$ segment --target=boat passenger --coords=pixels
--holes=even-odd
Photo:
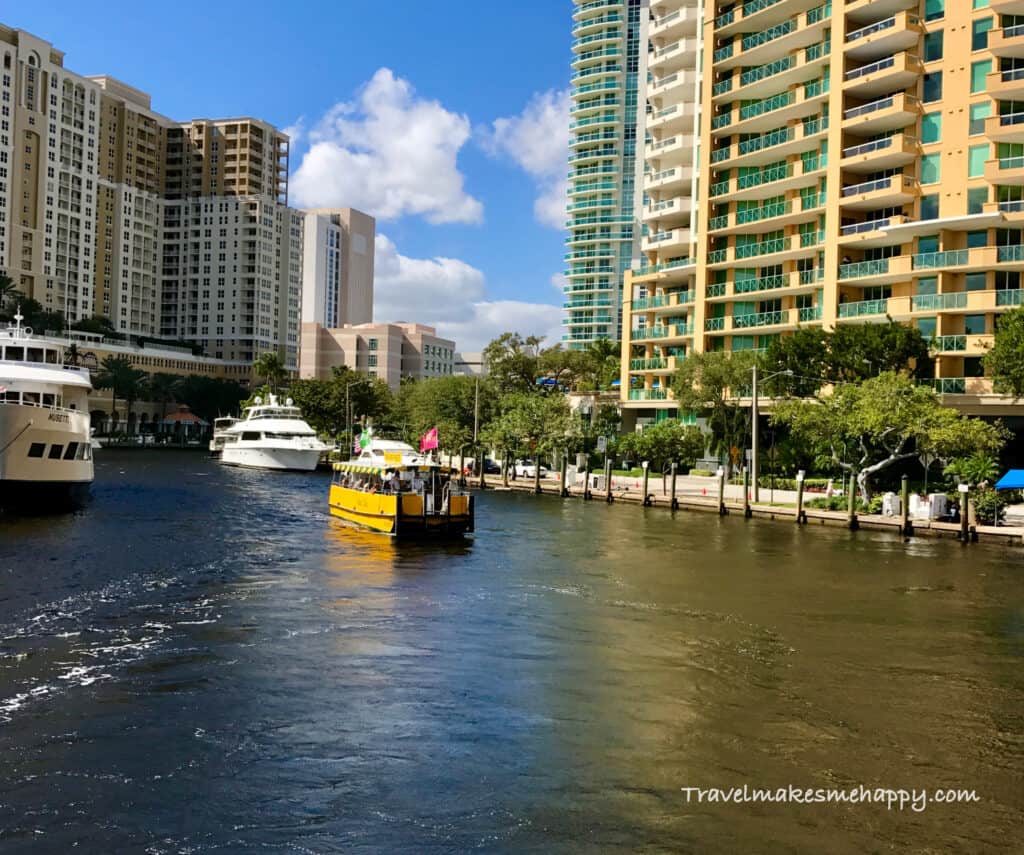
[[[423,491],[424,485],[423,481],[418,471],[414,471],[411,482],[411,490],[416,493],[420,493]]]
[[[398,472],[396,469],[392,474],[388,484],[391,491],[396,494],[400,493],[402,490],[402,483]]]

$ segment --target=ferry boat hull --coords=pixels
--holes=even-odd
[[[5,404],[0,407],[0,506],[8,510],[63,510],[83,503],[87,498],[93,478],[93,468],[89,414],[82,412],[51,409],[33,406]]]
[[[322,452],[319,447],[309,449],[261,447],[246,447],[237,442],[221,449],[220,458],[223,465],[272,470],[310,471],[316,470]]]
[[[329,498],[329,506],[331,515],[353,525],[392,536],[405,538],[429,536],[460,536],[474,531],[474,514],[473,497],[468,495],[453,495],[439,508],[429,508],[430,497],[415,493],[391,494],[368,493],[331,484]]]

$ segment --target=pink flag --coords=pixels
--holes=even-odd
[[[358,456],[361,452],[361,447],[359,438],[358,436],[353,439],[353,453]]]
[[[420,451],[422,452],[438,448],[438,430],[436,426],[420,437]]]

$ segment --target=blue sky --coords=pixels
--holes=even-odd
[[[2,23],[35,33],[65,52],[65,66],[80,74],[110,74],[152,94],[154,110],[176,119],[252,115],[298,131],[291,158],[293,203],[353,205],[379,217],[377,319],[434,321],[466,350],[505,328],[557,335],[561,297],[551,280],[563,270],[564,233],[557,225],[564,176],[571,7],[569,0],[519,0],[512,5],[465,0],[368,2],[305,0],[289,3],[218,1],[144,4],[105,1],[102,16],[71,2],[23,4],[7,13]]]

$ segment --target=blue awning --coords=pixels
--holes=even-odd
[[[1016,470],[1010,470],[999,480],[995,486],[996,490],[1024,489],[1024,470],[1018,469]]]

